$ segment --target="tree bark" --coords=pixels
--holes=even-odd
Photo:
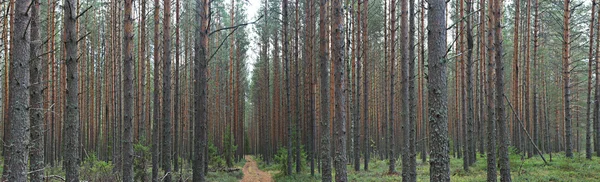
[[[5,161],[3,176],[3,181],[27,181],[27,168],[29,153],[28,147],[30,142],[30,135],[29,131],[30,127],[30,91],[27,87],[31,84],[30,75],[30,33],[31,29],[27,27],[31,18],[31,13],[28,12],[32,0],[22,0],[15,3],[13,28],[20,31],[11,33],[11,37],[12,41],[10,51],[10,62],[8,80],[10,91],[8,97],[8,104],[3,106],[9,106],[8,113],[5,113],[10,124],[4,126],[10,134],[5,133],[6,141],[6,150],[3,152]]]
[[[35,0],[30,3],[34,3],[31,8],[30,33],[30,50],[29,54],[31,61],[29,73],[30,73],[30,100],[30,123],[31,131],[30,135],[31,139],[30,158],[30,168],[31,174],[29,179],[33,182],[43,182],[44,170],[45,165],[44,160],[44,114],[44,98],[43,100],[44,93],[43,89],[45,85],[42,81],[43,70],[44,68],[41,60],[41,54],[40,56],[42,46],[40,38],[39,28],[40,0]]]
[[[393,113],[394,108],[393,103],[394,105],[394,78],[395,78],[394,74],[395,56],[396,58],[395,49],[395,33],[396,27],[395,29],[396,23],[396,5],[395,0],[391,0],[390,5],[390,52],[389,59],[390,57],[389,64],[389,68],[390,68],[388,77],[390,86],[389,89],[389,99],[388,118],[389,116],[388,126],[387,130],[388,130],[387,136],[389,144],[387,142],[389,152],[388,157],[389,162],[388,173],[392,174],[396,172],[395,166],[396,160],[395,154],[394,125],[395,122],[394,117],[394,111]]]
[[[497,167],[496,138],[497,134],[496,129],[496,113],[494,108],[495,104],[494,97],[495,92],[493,88],[494,74],[495,55],[496,47],[494,46],[495,38],[494,30],[495,22],[495,18],[491,17],[494,13],[494,0],[490,0],[488,5],[489,15],[487,38],[487,48],[488,46],[487,55],[488,62],[487,67],[487,99],[487,120],[488,118],[487,127],[487,181],[492,182],[497,181]]]
[[[493,15],[495,25],[494,30],[495,32],[494,41],[496,49],[495,54],[495,59],[496,63],[495,67],[496,71],[496,83],[495,81],[496,89],[496,107],[498,130],[500,142],[498,149],[498,161],[500,168],[501,181],[508,182],[512,181],[511,180],[508,152],[509,139],[508,134],[508,126],[506,120],[504,101],[503,99],[504,95],[504,74],[503,76],[504,67],[502,63],[503,52],[502,41],[502,28],[501,24],[502,0],[495,0],[494,5]]]
[[[430,147],[431,151],[430,158],[430,181],[450,181],[449,151],[448,130],[447,88],[446,61],[446,16],[446,5],[444,0],[429,0],[428,25],[429,25],[428,38],[428,44],[429,78],[427,81],[428,92],[429,98],[428,102],[429,108],[429,126],[430,130],[429,137],[431,140]]]
[[[334,165],[336,173],[335,178],[336,181],[348,181],[346,169],[347,160],[346,149],[346,102],[346,77],[344,71],[345,54],[344,49],[345,46],[343,37],[344,33],[343,16],[342,0],[332,0],[332,20],[331,24],[332,32],[331,38],[332,42],[332,62],[334,65],[334,70],[335,75],[334,79],[335,87],[334,91],[335,93],[335,115],[334,126],[335,148]]]
[[[152,182],[158,182],[159,164],[160,157],[159,154],[159,128],[160,114],[159,110],[160,104],[159,96],[160,94],[159,77],[160,59],[159,54],[160,50],[159,41],[160,40],[159,35],[160,35],[159,28],[159,21],[160,5],[159,0],[155,0],[154,3],[154,47],[153,51],[154,63],[154,72],[153,76],[154,80],[153,84],[154,86],[153,107],[153,111],[152,142]]]
[[[124,90],[125,94],[124,103],[124,120],[123,122],[124,126],[122,143],[123,147],[122,149],[123,161],[123,173],[122,180],[125,182],[132,182],[134,178],[133,167],[133,160],[134,155],[133,150],[133,120],[134,116],[133,105],[134,100],[133,97],[133,64],[133,25],[132,8],[133,0],[125,0],[124,15],[124,28],[123,45],[125,46],[123,50],[124,71]]]
[[[201,182],[205,181],[205,164],[204,160],[208,160],[208,157],[205,157],[204,149],[206,146],[206,120],[207,122],[206,113],[206,96],[207,88],[206,90],[207,80],[206,75],[208,62],[206,58],[208,46],[208,32],[209,28],[208,25],[210,4],[208,0],[196,0],[195,15],[195,21],[201,25],[195,27],[195,35],[194,48],[195,52],[194,61],[194,77],[196,81],[194,85],[194,111],[195,115],[194,122],[194,140],[193,159],[193,181],[197,181]]]
[[[71,0],[65,0],[63,6],[65,9],[64,19],[65,35],[66,61],[67,70],[66,82],[67,86],[65,110],[66,118],[63,126],[64,134],[64,160],[63,164],[66,172],[66,181],[70,182],[75,181],[79,181],[79,166],[80,158],[79,141],[80,123],[79,118],[78,95],[79,92],[78,87],[79,74],[77,71],[78,66],[77,33],[76,24],[77,26],[77,5],[75,1]]]
[[[326,15],[327,13],[327,0],[320,0],[319,21],[319,32],[320,46],[319,50],[320,74],[320,80],[321,84],[320,88],[321,106],[320,104],[321,112],[321,129],[320,127],[321,135],[321,166],[322,182],[328,182],[332,181],[331,160],[331,144],[330,140],[329,113],[329,89],[328,58],[329,56],[327,51],[328,49],[328,41],[327,34],[328,20]],[[283,1],[287,3],[287,0]]]

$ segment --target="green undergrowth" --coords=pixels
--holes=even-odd
[[[527,159],[526,157],[522,160],[521,155],[513,154],[509,156],[510,160],[511,174],[514,181],[597,181],[600,177],[600,157],[595,157],[591,160],[586,160],[584,154],[575,153],[575,157],[571,159],[564,157],[564,153],[555,153],[551,163],[549,155],[543,155],[550,164],[544,164],[543,160],[537,155]],[[348,164],[348,181],[372,182],[389,181],[401,181],[401,164],[397,164],[396,170],[399,174],[388,174],[388,161],[374,159],[369,162],[370,171],[354,171],[352,166]],[[464,182],[475,182],[486,181],[487,175],[486,168],[487,164],[485,156],[477,154],[477,161],[471,166],[469,171],[463,170],[463,159],[451,158],[450,163],[450,169],[451,181]],[[275,164],[267,165],[263,162],[258,160],[261,170],[271,173],[276,181],[290,181],[315,182],[320,181],[321,177],[317,170],[315,176],[311,176],[309,169],[305,169],[300,173],[296,173],[286,176],[279,171],[280,167]],[[429,181],[429,164],[418,160],[417,163],[417,181]],[[363,163],[360,168],[363,169]]]

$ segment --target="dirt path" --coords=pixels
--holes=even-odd
[[[273,181],[271,176],[269,173],[259,170],[256,161],[254,161],[252,157],[246,154],[245,158],[246,162],[243,168],[243,174],[244,174],[243,178],[240,182],[271,182]]]

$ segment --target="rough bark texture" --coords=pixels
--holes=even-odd
[[[511,182],[510,165],[508,155],[509,138],[508,135],[508,126],[506,120],[504,101],[503,99],[504,95],[504,74],[503,76],[504,67],[502,63],[503,50],[502,43],[502,28],[501,24],[502,0],[495,0],[494,5],[493,15],[495,25],[494,29],[495,37],[494,35],[495,42],[494,42],[496,49],[495,55],[496,83],[495,81],[496,89],[496,107],[498,130],[498,137],[500,141],[498,149],[498,161],[500,168],[501,181],[506,182]]]
[[[123,45],[125,46],[123,50],[124,71],[124,107],[123,109],[124,113],[122,146],[123,164],[123,173],[122,180],[125,182],[132,182],[134,177],[133,168],[133,160],[134,155],[133,150],[133,120],[134,116],[133,105],[134,100],[133,97],[133,81],[134,77],[133,70],[133,33],[132,0],[125,0],[124,17],[124,28]]]
[[[346,144],[347,140],[346,131],[346,77],[344,71],[345,63],[344,40],[343,36],[344,32],[342,0],[332,0],[332,22],[331,26],[332,30],[332,62],[334,65],[334,72],[335,76],[334,80],[335,86],[334,90],[335,94],[335,113],[334,126],[335,148],[334,165],[336,173],[335,180],[339,182],[343,182],[348,181],[347,176],[347,170],[346,163],[347,165]]]
[[[32,14],[28,13],[28,8],[31,2],[30,0],[22,0],[15,3],[13,28],[20,31],[12,33],[12,46],[10,52],[10,59],[9,84],[8,107],[7,119],[11,122],[4,127],[8,127],[7,143],[5,144],[4,159],[6,159],[3,174],[3,181],[9,181],[22,182],[27,181],[28,172],[27,167],[29,154],[30,122],[30,92],[28,88],[30,84],[30,30],[27,26]]]
[[[321,129],[320,127],[321,135],[321,173],[323,182],[328,182],[332,181],[331,161],[330,142],[329,111],[329,94],[328,53],[328,43],[326,27],[328,27],[328,22],[326,14],[327,10],[326,3],[327,5],[327,0],[320,0],[320,7],[319,32],[320,44],[319,53],[320,83],[321,81],[320,90],[321,102],[320,106],[321,110]]]
[[[444,0],[429,0],[428,25],[428,43],[429,79],[427,80],[429,113],[429,126],[430,130],[429,137],[431,140],[430,147],[431,151],[430,158],[430,181],[450,181],[449,151],[448,128],[447,90],[446,59],[446,20],[445,16],[446,10],[446,5]]]
[[[79,163],[80,159],[79,140],[80,124],[79,117],[78,96],[79,90],[78,88],[79,74],[77,70],[78,66],[77,33],[76,24],[77,26],[77,3],[73,0],[65,0],[63,6],[65,9],[64,22],[65,31],[66,35],[64,37],[66,52],[66,75],[66,99],[65,110],[66,118],[63,126],[64,134],[64,166],[66,173],[66,181],[69,182],[79,181]]]
[[[195,52],[194,61],[194,77],[196,81],[194,85],[194,110],[195,114],[194,123],[194,148],[192,149],[193,155],[193,181],[201,182],[205,181],[205,161],[209,157],[205,157],[204,148],[206,148],[206,120],[207,122],[206,113],[206,91],[207,80],[206,76],[207,66],[208,63],[206,57],[208,45],[208,24],[209,4],[209,0],[196,0],[195,15],[195,21],[201,25],[195,27],[195,35],[194,48]]]
[[[493,28],[495,19],[491,17],[488,22],[487,39],[487,60],[488,58],[487,67],[487,85],[486,83],[487,91],[487,121],[487,177],[487,181],[492,182],[497,181],[496,144],[496,134],[497,136],[496,127],[494,103],[494,90],[492,89],[494,80],[493,76],[494,70],[494,54],[495,50],[494,41],[495,41]],[[489,15],[493,15],[493,0],[489,0]]]
[[[31,139],[30,158],[30,180],[33,182],[39,182],[43,181],[44,173],[44,119],[43,94],[44,96],[43,87],[46,85],[42,82],[43,66],[40,56],[41,44],[39,29],[40,0],[34,0],[31,11],[31,21],[30,25],[31,29],[30,36],[31,43],[30,44],[30,57],[31,61],[30,70],[30,95],[31,93],[30,108],[31,131],[30,135]]]

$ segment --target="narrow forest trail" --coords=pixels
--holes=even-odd
[[[240,182],[272,182],[273,180],[270,174],[259,169],[258,168],[256,161],[253,160],[252,156],[246,154],[245,158],[246,162],[243,168],[243,174],[244,174],[243,178]]]

